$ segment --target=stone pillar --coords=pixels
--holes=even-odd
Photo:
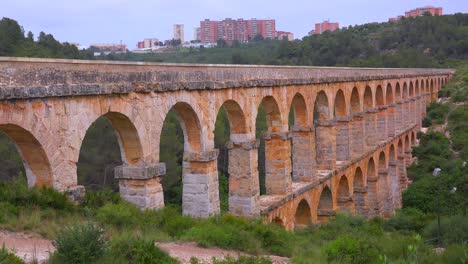
[[[378,194],[378,176],[375,176],[377,177],[367,179],[368,200],[368,217],[374,217],[379,215],[379,211]]]
[[[387,121],[386,125],[387,129],[387,136],[388,138],[392,138],[396,135],[395,131],[396,123],[396,112],[395,114],[396,108],[396,104],[392,103],[393,104],[389,104],[387,110]]]
[[[229,165],[228,169],[229,175],[229,212],[235,216],[254,217],[259,215],[259,196],[260,192],[259,187],[258,162],[258,151],[259,141],[255,140],[240,142],[229,141],[226,145],[229,150]]]
[[[164,207],[164,199],[163,190],[161,182],[161,176],[165,174],[165,163],[160,163],[155,165],[147,165],[143,164],[133,165],[123,165],[115,167],[114,172],[115,178],[119,180],[119,192],[122,199],[134,204],[143,209],[158,209]]]
[[[386,106],[379,106],[377,110],[377,115],[376,130],[376,134],[377,142],[379,142],[386,141],[388,132],[387,131],[387,110],[388,110]]]
[[[416,98],[416,103],[415,101],[416,106],[415,117],[415,121],[418,126],[418,131],[422,126],[422,117],[423,119],[422,112],[422,102],[421,97],[419,94]]]
[[[336,117],[335,133],[336,137],[336,162],[348,162],[351,160],[350,151],[350,122],[352,119],[352,117],[346,116]]]
[[[397,209],[401,208],[401,192],[399,182],[399,176],[397,162],[395,161],[390,161],[389,164],[389,176],[390,188],[389,197],[390,201],[389,202],[388,207],[391,207],[392,213],[393,213],[395,209]]]
[[[412,97],[414,98],[411,98],[409,103],[410,105],[410,110],[409,115],[410,125],[412,126],[418,123],[417,119],[417,115],[418,111],[417,112],[416,98]]]
[[[354,205],[356,213],[357,214],[364,217],[368,217],[369,211],[367,204],[368,197],[367,188],[365,187],[354,187],[354,193],[353,197]]]
[[[387,169],[379,171],[378,190],[378,194],[377,201],[379,206],[379,212],[382,217],[390,217],[391,215],[391,207],[389,198],[390,196],[389,181],[388,177],[389,173],[390,172]]]
[[[314,172],[316,169],[315,154],[315,145],[313,144],[313,140],[314,136],[312,127],[298,126],[292,126],[290,132],[292,139],[292,161],[293,181],[298,181],[311,182],[315,180],[313,177],[315,173]]]
[[[219,188],[217,166],[217,159],[219,152],[217,149],[207,151],[198,153],[188,152],[184,152],[183,163],[183,195],[182,199],[183,207],[183,214],[195,217],[200,217],[205,218],[220,213]]]
[[[375,147],[376,145],[376,126],[377,110],[371,109],[373,110],[367,110],[365,114],[365,136],[364,134],[366,145],[366,149],[369,150]]]
[[[356,114],[353,116],[353,120],[351,126],[352,127],[351,136],[350,143],[351,141],[351,155],[353,159],[359,157],[364,153],[365,149],[365,123],[364,114],[362,113],[360,114]]]
[[[422,117],[425,117],[427,113],[427,102],[425,94],[424,93],[421,97],[421,106],[422,104],[421,108],[423,109],[421,109],[422,113]]]
[[[337,199],[338,209],[340,212],[344,212],[350,214],[355,214],[355,209],[353,205],[353,197],[349,195],[347,196],[338,196]]]
[[[334,170],[336,163],[336,145],[335,126],[336,122],[331,120],[315,120],[315,132],[316,156],[316,160],[318,169],[323,170]]]
[[[267,195],[283,195],[288,193],[292,190],[291,163],[291,147],[289,135],[288,133],[280,132],[270,132],[265,135],[265,183]]]
[[[407,188],[408,184],[408,180],[406,170],[405,154],[399,154],[397,158],[397,162],[399,181],[399,187],[400,191],[404,191]]]
[[[402,120],[402,129],[403,131],[406,130],[411,123],[411,117],[410,102],[412,102],[408,99],[405,99],[403,103]]]

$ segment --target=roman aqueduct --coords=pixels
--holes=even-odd
[[[165,172],[165,165],[159,162],[159,144],[162,126],[168,112],[174,109],[184,133],[183,183],[183,213],[197,217],[206,217],[220,213],[217,164],[218,151],[214,147],[214,130],[217,114],[223,106],[230,121],[231,137],[227,145],[229,149],[229,210],[231,214],[249,217],[261,215],[265,221],[278,223],[288,229],[303,225],[325,221],[339,210],[366,216],[388,216],[401,206],[401,192],[409,185],[405,167],[412,162],[411,149],[417,142],[416,137],[429,102],[437,98],[438,91],[453,75],[453,70],[435,69],[388,69],[221,65],[166,64],[14,58],[0,58],[0,129],[16,143],[25,167],[29,185],[47,185],[74,196],[84,189],[77,184],[77,163],[83,138],[93,122],[104,115],[110,121],[119,140],[123,164],[115,169],[115,176],[119,179],[120,193],[123,198],[143,208],[156,209],[165,206],[160,178]],[[268,132],[265,136],[266,152],[266,195],[260,195],[258,169],[258,142],[255,136],[256,117],[260,104],[267,114]],[[294,115],[294,125],[287,124],[290,108]]]

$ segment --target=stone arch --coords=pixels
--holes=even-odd
[[[430,83],[429,79],[426,79],[426,88],[425,92],[428,93],[430,93]]]
[[[262,100],[260,104],[264,107],[265,112],[268,126],[268,131],[271,132],[280,132],[282,129],[282,123],[283,125],[282,119],[281,112],[278,104],[276,100],[273,96],[267,96],[262,99]]]
[[[405,81],[403,85],[402,97],[403,99],[407,99],[408,97],[408,89],[407,84]]]
[[[409,97],[413,97],[414,95],[414,88],[413,83],[414,82],[410,81],[409,90]]]
[[[13,141],[22,160],[26,174],[28,185],[29,187],[38,186],[46,186],[53,187],[53,180],[52,171],[48,157],[41,144],[31,132],[15,124],[4,124],[0,126],[0,131],[4,133]]]
[[[400,155],[404,153],[403,143],[402,142],[401,138],[400,138],[397,145],[397,153]]]
[[[296,209],[295,218],[295,227],[304,227],[311,224],[312,223],[311,210],[308,202],[304,199],[302,199],[298,205]]]
[[[339,89],[335,97],[334,110],[334,115],[337,116],[346,116],[347,114],[347,110],[345,98],[343,91],[340,89]]]
[[[384,205],[385,205],[384,212],[384,216],[389,216],[393,214],[395,208],[399,208],[399,206],[401,199],[399,184],[398,173],[397,162],[397,158],[394,144],[391,144],[389,148],[388,165],[388,188],[386,192],[385,191],[386,199]]]
[[[308,112],[307,105],[304,98],[302,94],[298,93],[296,93],[292,100],[291,105],[291,110],[293,111],[294,119],[294,125],[307,126],[309,118],[308,117]]]
[[[368,86],[366,86],[364,94],[364,110],[368,110],[372,109],[374,104],[373,101],[373,97],[371,88]]]
[[[385,103],[383,91],[382,87],[380,85],[378,86],[377,87],[375,97],[376,102],[376,106],[383,106]]]
[[[420,89],[419,80],[416,80],[415,83],[415,96],[421,95],[420,94]]]
[[[408,135],[408,133],[405,137],[404,144],[404,150],[405,152],[409,152],[411,148],[411,144],[410,139]]]
[[[247,129],[247,125],[244,113],[242,109],[238,103],[236,101],[232,100],[227,100],[222,104],[221,109],[222,107],[226,111],[229,122],[231,133],[231,139],[237,135],[241,134],[245,134],[248,132]],[[219,109],[218,112],[219,114]]]
[[[283,220],[279,217],[275,217],[272,222],[274,224],[280,227],[285,228],[285,225]]]
[[[386,88],[386,102],[387,104],[391,104],[394,103],[393,92],[391,84],[388,84]]]
[[[357,167],[355,171],[353,182],[353,199],[356,212],[358,215],[365,216],[367,215],[367,192],[363,173],[360,167]]]
[[[397,82],[395,89],[395,101],[400,101],[402,99],[401,94],[400,84],[398,83]]]
[[[350,111],[352,114],[356,114],[361,112],[361,104],[360,100],[359,93],[356,87],[354,87],[351,94],[350,107]]]
[[[378,163],[379,167],[378,166],[379,170],[379,173],[385,170],[386,170],[387,165],[386,164],[386,158],[384,150],[383,152],[382,150],[379,154],[379,165]]]
[[[202,151],[202,144],[201,125],[198,116],[192,107],[188,103],[182,102],[178,102],[171,108],[174,112],[179,123],[182,129],[184,136],[184,152],[193,152],[197,153]]]
[[[421,80],[420,83],[420,93],[422,96],[425,92],[425,84],[424,80]]]
[[[329,187],[325,186],[321,191],[318,206],[317,215],[317,219],[319,223],[326,223],[329,219],[330,217],[334,215],[333,206],[333,200],[332,193]]]
[[[320,91],[317,95],[314,105],[314,120],[329,120],[330,116],[328,98],[325,92],[324,91]]]
[[[411,145],[414,146],[416,145],[416,134],[413,130],[411,133]]]
[[[345,212],[351,214],[353,213],[352,202],[352,198],[350,194],[350,188],[347,177],[343,174],[340,178],[338,185],[337,196],[338,206],[340,211]]]

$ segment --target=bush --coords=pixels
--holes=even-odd
[[[83,205],[90,208],[99,208],[103,206],[108,203],[116,204],[122,201],[118,192],[114,192],[113,190],[109,189],[104,189],[99,191],[95,191],[87,190],[86,193]]]
[[[342,236],[331,242],[324,247],[323,252],[327,257],[328,262],[339,263],[374,263],[378,259],[379,253],[378,249],[371,243],[362,239],[349,237],[350,236]]]
[[[468,242],[468,216],[463,216],[460,215],[456,216],[452,216],[447,218],[443,218],[441,222],[441,232],[442,240],[444,245],[448,245],[456,243],[462,244]],[[438,229],[438,225],[437,220],[435,220],[424,229],[424,235],[426,239],[432,239],[437,237]]]
[[[3,246],[2,247],[0,250],[0,263],[11,264],[25,264],[25,262],[7,249]]]
[[[219,260],[213,259],[213,264],[271,264],[272,262],[270,259],[262,257],[255,257],[241,256],[237,259],[236,259],[229,256],[223,260]]]
[[[449,105],[447,104],[443,104],[435,102],[431,102],[427,110],[427,117],[431,119],[433,124],[442,124],[445,122],[445,118],[447,114],[449,111]]]
[[[151,240],[145,240],[124,236],[111,242],[111,246],[109,251],[108,258],[115,261],[120,259],[125,261],[125,263],[134,264],[144,263],[147,264],[175,264],[179,262],[157,247],[155,246],[155,242]]]
[[[142,217],[141,211],[135,206],[126,202],[115,204],[107,204],[102,207],[98,209],[96,217],[100,223],[114,226],[120,228],[124,227],[131,226],[139,222]]]
[[[149,220],[154,222],[157,227],[161,229],[172,237],[179,238],[191,228],[194,226],[197,221],[189,216],[182,216],[180,211],[175,207],[171,206],[167,206],[162,209],[155,212],[149,211],[145,213],[146,218],[150,218]]]
[[[104,230],[96,225],[89,223],[85,224],[77,225],[61,230],[58,235],[56,240],[53,243],[57,249],[56,253],[58,261],[63,263],[78,264],[92,263],[101,257],[106,250],[107,245],[107,241],[104,235]]]
[[[419,231],[426,226],[428,220],[428,216],[418,209],[409,207],[410,208],[405,208],[398,211],[396,215],[387,220],[384,224],[384,229],[392,231],[395,230],[404,230]]]

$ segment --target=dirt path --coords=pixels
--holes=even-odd
[[[50,254],[55,251],[55,249],[50,240],[44,239],[39,237],[39,236],[22,233],[11,232],[4,230],[0,230],[0,246],[4,246],[14,252],[18,256],[24,260],[28,263],[34,260],[38,261],[40,263],[44,263],[48,259]]]
[[[5,247],[13,251],[18,256],[28,263],[34,260],[38,261],[40,263],[45,263],[51,253],[55,251],[55,249],[50,240],[44,239],[36,235],[6,231],[7,230],[0,230],[0,246],[5,245]],[[171,242],[161,243],[159,242],[155,244],[173,257],[179,259],[183,264],[190,263],[190,259],[192,256],[197,258],[203,264],[212,262],[213,257],[219,260],[230,256],[236,258],[246,254],[238,251],[219,249],[221,248],[203,248],[196,245],[196,243],[190,242]],[[288,258],[273,256],[267,256],[276,264],[283,264],[290,263]]]

